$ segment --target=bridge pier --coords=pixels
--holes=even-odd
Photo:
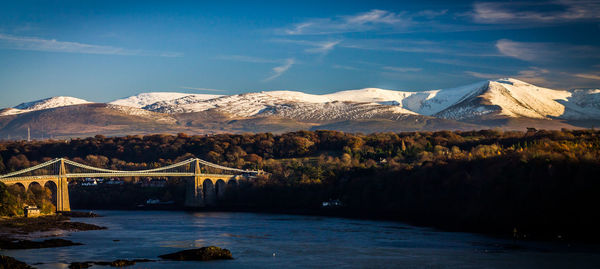
[[[56,211],[58,212],[62,212],[71,211],[69,198],[68,183],[67,178],[59,178],[57,186],[57,196],[56,194],[57,202]]]
[[[218,176],[212,175],[202,175],[199,164],[199,160],[196,160],[195,165],[195,170],[193,180],[189,180],[187,185],[186,194],[185,206],[195,208],[210,206],[215,206],[218,200],[223,199],[226,188],[230,181],[237,181],[237,176],[231,175],[222,175]]]
[[[198,176],[194,176],[193,180],[189,180],[187,184],[185,206],[188,207],[205,207],[204,201],[203,180]]]
[[[59,171],[59,175],[57,185],[57,201],[56,212],[63,212],[70,211],[70,207],[68,187],[68,180],[65,176],[67,173],[64,163],[64,159],[61,158],[60,161]]]

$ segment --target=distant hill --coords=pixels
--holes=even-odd
[[[491,128],[514,129],[522,130],[528,127],[552,129],[588,127],[597,126],[600,122],[600,89],[555,90],[540,87],[515,79],[508,78],[486,81],[450,89],[423,91],[400,91],[370,88],[317,95],[293,91],[272,91],[227,95],[193,94],[168,92],[144,93],[107,103],[95,103],[72,97],[54,97],[21,104],[15,107],[0,110],[0,138],[22,139],[26,137],[27,127],[31,129],[33,138],[51,137],[78,137],[98,134],[115,135],[146,133],[171,133],[182,132],[206,134],[226,132],[284,132],[305,129],[326,129],[368,133],[372,132],[434,130],[461,130]]]

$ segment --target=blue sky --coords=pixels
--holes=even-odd
[[[537,85],[556,88],[600,87],[600,1],[580,0],[524,1],[419,1],[320,1],[197,1],[182,2],[122,1],[7,1],[0,4],[0,107],[14,106],[22,102],[60,95],[73,96],[93,101],[104,102],[143,92],[158,91],[222,94],[267,90],[298,90],[310,93],[321,93],[368,87],[413,90],[455,87],[478,81],[503,77],[515,77]]]

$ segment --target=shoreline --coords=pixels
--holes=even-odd
[[[81,245],[81,243],[73,242],[72,241],[54,237],[61,237],[65,234],[71,232],[94,230],[102,230],[107,228],[82,222],[71,221],[69,217],[59,214],[45,215],[30,218],[22,217],[12,217],[0,219],[0,250],[11,249],[24,249],[47,248],[59,247],[77,245]],[[52,238],[40,241],[39,240],[44,238]]]

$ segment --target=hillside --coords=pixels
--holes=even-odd
[[[311,129],[323,129],[370,133],[379,132],[454,130],[469,130],[495,127],[510,130],[523,130],[528,127],[551,129],[590,127],[600,125],[600,89],[557,90],[539,87],[516,79],[508,78],[481,82],[455,88],[425,91],[400,91],[371,88],[343,91],[327,94],[310,94],[294,91],[268,91],[229,95],[194,94],[166,92],[144,93],[106,103],[95,103],[72,97],[54,97],[21,104],[12,108],[0,109],[0,138],[25,138],[27,127],[31,127],[33,138],[86,136],[96,134],[176,133],[183,132],[208,134],[230,132],[234,133],[253,132],[282,132]]]

